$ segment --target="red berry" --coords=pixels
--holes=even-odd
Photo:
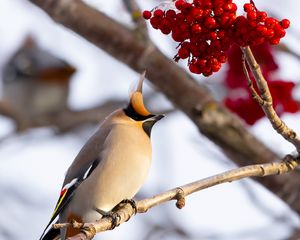
[[[150,11],[146,10],[144,11],[143,12],[143,18],[147,20],[151,18],[152,14]]]
[[[202,0],[193,0],[193,5],[194,3],[195,7],[201,7],[202,5]]]
[[[188,14],[193,8],[193,5],[189,3],[186,2],[182,5],[181,10],[184,14]]]
[[[159,9],[156,9],[153,14],[155,18],[156,17],[161,18],[165,15],[164,14],[163,10]]]
[[[160,19],[157,17],[153,17],[150,19],[150,23],[154,29],[158,29],[159,23],[160,23]]]
[[[188,15],[184,15],[186,16],[185,18],[186,24],[187,22],[190,26],[191,25],[195,22],[195,18],[194,20],[193,16],[190,15],[192,14],[186,14]]]
[[[166,19],[168,18],[163,18],[165,19],[162,19],[159,25],[159,29],[160,29],[162,33],[168,35],[171,31],[170,25],[168,20]]]
[[[252,4],[248,3],[247,3],[245,4],[244,5],[244,10],[245,12],[249,12],[254,10],[254,6]]]
[[[216,40],[218,36],[219,35],[215,32],[210,32],[209,35],[209,39],[212,40]]]
[[[192,33],[197,34],[201,33],[202,31],[201,25],[199,24],[194,24],[192,27]]]
[[[181,42],[185,39],[182,37],[181,31],[177,26],[176,28],[172,29],[172,38],[177,42]]]
[[[269,18],[267,18],[266,17],[265,24],[268,28],[272,28],[279,22],[277,20],[271,17],[267,17]]]
[[[203,76],[207,77],[212,75],[212,73],[213,73],[211,69],[207,69],[209,70],[204,70],[203,72]]]
[[[185,19],[185,17],[183,13],[180,12],[176,14],[176,21],[179,23],[183,22]]]
[[[212,1],[206,0],[201,2],[201,7],[205,9],[211,9],[212,7]]]
[[[280,38],[274,38],[270,39],[269,43],[270,41],[270,44],[274,45],[278,45],[280,41]]]
[[[166,17],[169,18],[173,19],[176,18],[176,12],[173,10],[167,10],[166,13]]]
[[[199,8],[193,8],[191,14],[194,19],[198,21],[200,21],[203,14],[203,10]]]
[[[221,63],[219,62],[215,63],[214,66],[213,64],[211,68],[213,72],[218,72],[219,71],[221,67]]]
[[[178,51],[178,56],[182,59],[188,58],[190,56],[190,52],[187,47],[182,46]]]
[[[207,60],[205,59],[199,59],[198,58],[197,63],[199,66],[199,67],[204,68],[206,66],[207,62]]]
[[[219,8],[215,8],[214,11],[214,15],[217,16],[221,16],[222,15],[224,11],[222,7],[217,7]]]
[[[248,19],[253,21],[256,20],[257,16],[257,13],[254,11],[250,11],[247,13],[247,17]]]
[[[197,64],[196,66],[196,63],[191,63],[189,66],[189,68],[190,72],[191,72],[195,74],[201,74],[202,73],[200,68]]]
[[[222,39],[223,37],[224,39],[225,34],[226,34],[224,30],[220,30],[217,32],[218,38]]]
[[[286,31],[282,28],[276,28],[275,33],[276,37],[282,38],[283,37],[286,35]]]
[[[207,17],[204,22],[205,27],[210,28],[214,28],[216,24],[216,20],[212,17]]]
[[[227,60],[227,58],[225,54],[224,53],[222,54],[218,57],[218,61],[221,63],[225,63]]]
[[[262,11],[258,12],[257,13],[257,21],[262,22],[264,22],[265,21],[267,17],[267,13]]]
[[[190,28],[190,26],[186,23],[184,22],[180,24],[179,27],[182,32],[188,32]]]
[[[177,0],[175,3],[175,7],[179,10],[181,10],[185,4],[185,1],[183,0]]]
[[[265,40],[263,37],[259,37],[261,38],[257,37],[252,41],[254,42],[250,45],[258,45],[262,44]]]
[[[223,6],[224,10],[228,11],[229,12],[235,12],[237,9],[237,5],[234,3],[228,3],[224,5]]]
[[[259,27],[258,25],[256,29],[258,33],[259,32],[261,35],[265,36],[267,34],[268,28],[262,25],[259,25]]]
[[[283,19],[280,23],[283,28],[286,29],[290,26],[290,21],[287,19]]]
[[[271,38],[275,35],[273,34],[275,34],[273,29],[268,29],[266,33],[266,37]]]
[[[204,9],[203,11],[203,15],[204,17],[208,17],[212,15],[212,10],[210,9]]]

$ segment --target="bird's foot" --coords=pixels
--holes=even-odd
[[[113,229],[118,226],[119,226],[120,215],[117,213],[113,211],[106,211],[96,208],[94,209],[103,216],[101,217],[104,218],[111,218],[112,223],[111,228],[112,229]]]
[[[125,199],[121,201],[118,205],[123,204],[128,204],[126,203],[130,204],[134,211],[134,215],[135,214],[137,213],[137,208],[136,201],[132,199]]]

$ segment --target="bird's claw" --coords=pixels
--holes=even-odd
[[[113,229],[118,226],[119,226],[120,215],[117,213],[113,211],[106,211],[99,209],[95,208],[96,211],[102,215],[102,218],[111,218],[111,223],[112,221],[111,228],[112,229]]]
[[[134,211],[134,214],[138,213],[137,212],[137,208],[136,201],[132,199],[125,199],[121,201],[120,204],[125,204],[129,203],[132,207]]]

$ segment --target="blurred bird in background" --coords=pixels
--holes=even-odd
[[[156,115],[149,112],[143,104],[142,86],[144,78],[143,73],[135,91],[131,94],[129,103],[127,107],[123,109],[119,109],[110,114],[102,123],[97,131],[87,142],[83,147],[67,171],[59,199],[49,223],[44,232],[59,215],[59,223],[71,222],[73,220],[79,222],[93,222],[109,214],[111,210],[125,199],[131,199],[142,186],[148,173],[150,166],[152,155],[150,136],[153,125],[165,115]],[[39,239],[48,240],[56,239],[60,236],[62,240],[79,233],[79,230],[71,228],[61,230],[50,228],[48,232]]]
[[[64,61],[56,57],[50,53],[40,48],[31,36],[27,37],[22,45],[6,64],[3,70],[3,100],[9,104],[22,118],[29,120],[38,117],[48,116],[59,113],[67,108],[67,102],[69,91],[69,85],[72,75],[76,72],[75,68]]]

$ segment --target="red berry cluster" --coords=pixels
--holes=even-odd
[[[273,18],[268,17],[266,13],[258,11],[252,1],[243,6],[247,16],[236,16],[237,5],[230,0],[173,0],[174,5],[173,9],[168,9],[164,10],[157,8],[152,11],[143,11],[143,17],[148,20],[149,19],[151,24],[154,29],[158,29],[164,34],[170,34],[175,41],[180,43],[178,47],[178,53],[174,56],[175,61],[188,58],[188,63],[189,69],[192,73],[201,74],[208,76],[215,72],[219,71],[222,63],[225,63],[227,59],[226,52],[234,42],[241,46],[260,44],[267,41],[272,44],[278,44],[279,40],[285,35],[285,29],[289,26],[289,22],[286,18],[280,22]]]
[[[285,29],[289,27],[290,23],[289,20],[285,19],[279,21],[276,19],[268,16],[266,12],[258,10],[252,0],[251,3],[244,4],[244,11],[246,12],[246,16],[238,16],[233,27],[234,32],[233,34],[233,38],[239,46],[245,46],[249,45],[252,46],[261,44],[267,42],[271,44],[276,45],[279,43],[281,38],[286,35]]]

